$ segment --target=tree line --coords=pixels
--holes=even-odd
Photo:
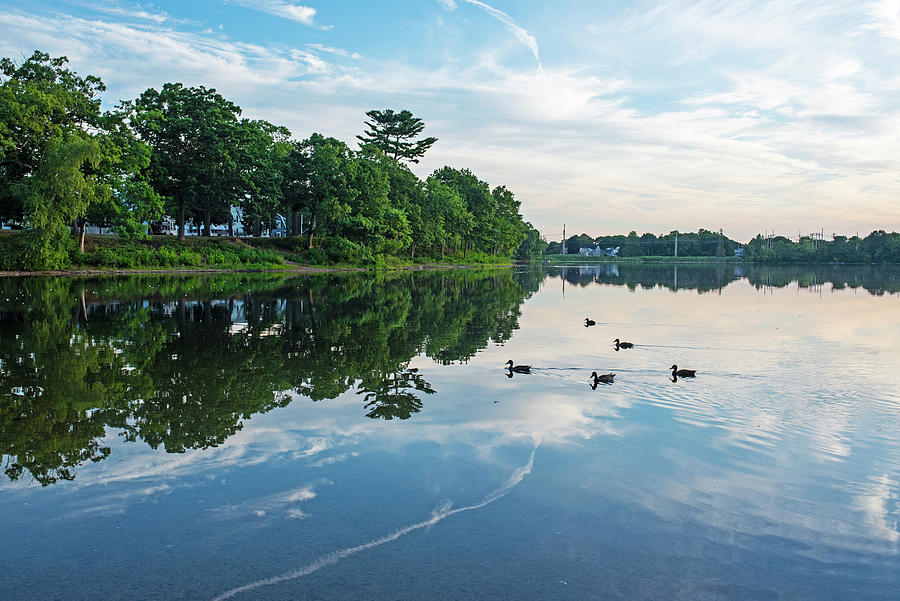
[[[634,231],[626,235],[592,237],[584,233],[568,237],[565,242],[567,254],[577,255],[582,248],[618,248],[618,257],[654,256],[665,257],[675,255],[675,241],[677,236],[678,256],[714,256],[733,257],[735,250],[742,249],[744,259],[757,262],[778,263],[900,263],[900,233],[877,230],[864,237],[833,235],[831,240],[809,236],[800,236],[797,241],[781,236],[768,236],[758,235],[744,245],[715,231],[701,229],[695,233],[672,232],[658,236],[647,232],[640,236]],[[563,244],[552,240],[546,247],[545,254],[561,254]]]
[[[635,230],[626,235],[616,235],[592,237],[584,233],[566,238],[565,242],[567,254],[578,254],[581,248],[619,248],[617,256],[624,257],[655,256],[674,256],[677,238],[678,256],[734,256],[734,248],[740,248],[741,244],[717,232],[701,228],[697,233],[685,233],[673,231],[667,234],[657,236],[651,233],[638,234]],[[546,247],[545,254],[561,254],[563,244],[552,240]]]
[[[900,233],[894,232],[888,233],[883,230],[875,230],[865,237],[833,235],[831,240],[819,239],[808,236],[801,236],[796,242],[781,236],[766,236],[758,235],[745,246],[745,258],[761,262],[798,263],[900,263]]]
[[[279,215],[286,219],[288,235],[304,237],[305,247],[314,258],[358,262],[369,261],[380,254],[434,258],[457,254],[488,260],[505,257],[531,258],[544,247],[538,232],[519,214],[520,203],[506,186],[491,186],[469,170],[445,166],[421,180],[410,169],[438,139],[421,137],[425,124],[407,110],[370,110],[358,151],[337,139],[317,133],[297,142],[285,127],[241,116],[241,108],[212,89],[171,83],[144,91],[136,99],[120,101],[113,110],[102,111],[99,95],[107,89],[99,77],[82,76],[68,68],[68,60],[37,51],[19,64],[9,58],[0,59],[0,220],[21,228],[26,266],[33,269],[64,268],[73,252],[83,251],[86,223],[110,228],[125,240],[147,237],[147,225],[167,215],[175,219],[181,240],[190,223],[211,236],[213,224],[227,224],[234,235],[233,207],[239,209],[244,229],[258,235],[274,226]]]

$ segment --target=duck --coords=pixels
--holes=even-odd
[[[596,325],[596,323],[595,321],[591,319],[586,317],[585,320],[585,327],[588,327]]]
[[[679,370],[674,363],[671,367],[673,377],[677,376],[678,377],[694,377],[697,370],[681,369]]]
[[[607,383],[611,384],[614,380],[615,374],[613,373],[602,374],[598,375],[597,372],[592,372],[591,377],[595,385],[598,383]]]
[[[619,348],[623,348],[626,349],[631,348],[635,345],[633,343],[627,342],[622,341],[621,343],[618,338],[614,340],[614,342],[616,346],[616,350],[619,350]]]
[[[508,369],[512,372],[519,373],[530,373],[532,365],[513,365],[513,361],[509,360],[506,364]]]

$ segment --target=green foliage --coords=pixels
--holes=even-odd
[[[40,180],[42,186],[54,185],[46,180],[54,175],[47,169],[48,153],[52,150],[59,157],[61,144],[77,145],[77,140],[89,137],[89,131],[101,128],[100,100],[95,96],[106,89],[101,80],[93,76],[82,77],[66,67],[67,57],[52,58],[46,53],[36,51],[19,66],[10,58],[0,59],[0,220],[24,221],[27,211],[26,203],[36,195],[32,185]],[[43,177],[39,180],[34,178],[43,168]]]
[[[26,269],[25,260],[21,240],[21,234],[17,232],[8,232],[0,231],[0,271],[20,271]]]
[[[303,256],[316,263],[387,264],[380,256],[409,256],[409,260],[484,257],[492,263],[505,261],[522,246],[527,230],[514,195],[502,185],[492,188],[469,171],[444,167],[423,183],[402,162],[416,162],[437,139],[419,138],[425,124],[407,111],[372,110],[360,151],[352,151],[344,142],[317,133],[300,142],[289,142],[289,131],[265,121],[241,119],[241,108],[212,89],[171,83],[144,91],[136,100],[121,102],[114,111],[102,113],[97,95],[106,88],[96,76],[81,77],[66,67],[67,59],[36,52],[19,66],[10,59],[0,60],[0,218],[27,227],[20,256],[3,262],[29,269],[59,269],[73,265],[115,267],[214,266],[272,264],[272,257],[247,258],[227,249],[160,252],[127,245],[148,239],[148,226],[167,213],[176,217],[181,241],[188,221],[210,236],[213,223],[232,225],[232,209],[238,209],[245,229],[257,236],[285,218],[291,237],[305,235],[306,255],[295,244],[280,248],[297,260]],[[71,234],[83,245],[87,223],[112,229],[125,244],[117,249],[96,249],[90,257],[77,256]]]
[[[188,268],[245,269],[259,269],[282,268],[284,264],[280,254],[275,251],[234,245],[213,240],[196,243],[182,243],[171,241],[158,245],[137,242],[112,245],[99,245],[86,253],[81,261],[82,265],[102,268],[123,269],[150,269],[179,267]]]
[[[66,268],[69,264],[69,255],[75,243],[69,238],[70,224],[75,220],[84,217],[91,202],[109,193],[105,186],[85,177],[82,167],[86,164],[97,164],[99,157],[99,147],[96,141],[86,136],[73,136],[69,139],[51,139],[47,146],[45,159],[33,176],[25,206],[27,217],[24,239],[26,264],[31,268],[40,270]]]
[[[540,257],[547,247],[547,243],[541,236],[539,231],[531,225],[531,223],[526,222],[522,241],[519,247],[514,254],[515,259],[522,261],[532,260]]]
[[[147,176],[157,193],[169,201],[179,226],[179,237],[183,238],[185,218],[194,218],[206,225],[207,235],[212,222],[223,223],[229,219],[230,209],[245,193],[252,180],[245,172],[257,157],[260,142],[248,138],[267,129],[259,123],[238,121],[241,108],[210,89],[203,87],[186,87],[179,83],[165,83],[161,90],[150,88],[132,103],[123,104],[134,130],[152,149]],[[246,142],[247,150],[241,147]]]
[[[788,263],[900,263],[900,234],[895,232],[889,233],[882,230],[872,231],[866,238],[838,236],[834,235],[832,240],[815,240],[805,236],[796,242],[780,236],[765,238],[759,234],[745,246],[745,258],[754,261]]]
[[[403,110],[398,113],[391,109],[371,110],[365,114],[372,120],[364,122],[368,129],[363,136],[356,136],[362,146],[372,146],[380,150],[386,155],[397,161],[404,160],[417,163],[427,150],[436,142],[438,138],[430,137],[415,141],[425,127],[422,119],[413,116],[409,110]]]
[[[351,152],[343,142],[314,133],[309,139],[296,144],[287,156],[283,184],[284,201],[295,211],[302,211],[311,216],[307,231],[307,249],[314,249],[317,235],[327,236],[334,233],[338,228],[345,227],[354,210],[351,204],[360,192],[351,185],[355,174],[355,167]]]

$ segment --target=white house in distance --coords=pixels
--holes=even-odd
[[[619,252],[620,247],[602,249],[598,245],[594,248],[579,248],[579,254],[585,256],[594,256],[617,257]]]

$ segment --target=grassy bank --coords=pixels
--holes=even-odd
[[[474,252],[449,254],[438,258],[423,256],[414,258],[379,255],[363,260],[356,260],[352,257],[330,255],[320,249],[306,250],[302,238],[223,238],[189,237],[182,242],[169,236],[154,236],[147,240],[126,242],[113,235],[91,235],[86,238],[84,254],[73,248],[66,263],[58,271],[110,270],[284,270],[304,267],[342,269],[398,269],[412,267],[451,265],[471,266],[509,264],[509,258]],[[0,271],[17,272],[31,272],[20,232],[0,231]]]
[[[224,240],[203,238],[194,238],[181,242],[168,237],[156,237],[142,241],[124,242],[111,235],[87,236],[83,255],[77,248],[71,251],[65,264],[60,268],[74,270],[99,269],[278,269],[286,266],[280,254],[272,250],[258,249]],[[0,237],[0,271],[29,271],[28,258],[21,240],[21,234],[8,232]]]

